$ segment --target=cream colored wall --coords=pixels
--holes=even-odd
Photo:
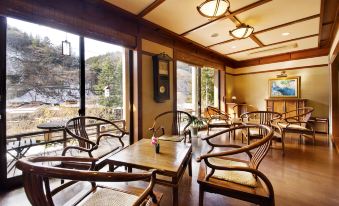
[[[231,102],[231,99],[232,95],[235,95],[234,90],[234,85],[233,80],[234,76],[227,74],[225,74],[225,89],[226,87],[225,92],[226,102]]]
[[[329,113],[329,91],[328,87],[329,83],[329,69],[326,65],[322,67],[318,67],[302,69],[292,70],[287,71],[288,76],[301,76],[301,98],[308,99],[307,104],[309,106],[314,107],[315,111],[314,110],[313,116],[322,117],[328,117]],[[266,105],[264,99],[269,98],[268,83],[268,78],[275,78],[277,74],[281,74],[278,70],[277,72],[273,72],[233,76],[233,78],[230,78],[233,83],[230,90],[231,90],[233,85],[233,95],[237,96],[237,100],[241,102],[246,102],[247,104],[251,104],[257,107],[261,110],[266,110]]]
[[[142,125],[143,129],[142,133],[144,138],[151,137],[151,133],[147,130],[152,126],[155,116],[161,113],[169,110],[173,110],[173,62],[170,63],[170,100],[168,100],[163,103],[158,103],[154,101],[153,96],[153,69],[152,56],[143,54],[142,57]],[[164,52],[168,55],[173,58],[173,49],[144,39],[142,39],[142,50],[150,53],[157,54]]]

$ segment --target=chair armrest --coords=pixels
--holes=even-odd
[[[250,145],[243,146],[237,149],[226,151],[215,153],[209,153],[201,156],[197,158],[197,162],[201,162],[199,161],[204,160],[211,157],[215,157],[228,156],[238,154],[244,153],[244,152],[248,154],[250,151],[251,150],[258,147],[258,146],[254,144],[250,144]]]
[[[65,147],[62,153],[62,156],[65,156],[66,152],[70,149],[76,149],[81,151],[88,152],[90,157],[92,157],[91,152],[99,147],[96,145],[91,148],[92,149],[87,149],[82,147],[76,146],[69,146]]]
[[[146,189],[143,192],[138,198],[136,202],[132,205],[134,206],[138,206],[141,205],[142,202],[146,199],[149,194],[151,198],[153,203],[157,203],[157,201],[156,197],[153,192],[154,184],[155,186],[156,176],[156,170],[151,170],[151,177],[150,182]]]
[[[124,147],[124,141],[123,143],[122,138],[125,134],[124,133],[120,136],[116,136],[111,134],[102,134],[97,138],[97,142],[96,142],[98,146],[99,144],[99,143],[101,139],[101,138],[106,136],[119,139],[120,144],[121,142],[122,147]]]

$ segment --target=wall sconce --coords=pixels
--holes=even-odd
[[[287,77],[286,71],[282,70],[284,71],[281,71],[281,74],[279,74],[278,73],[277,78],[283,78]]]
[[[232,96],[231,98],[233,103],[234,102],[235,102],[237,98],[235,97],[237,96]]]

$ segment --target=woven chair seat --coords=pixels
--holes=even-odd
[[[120,191],[112,189],[104,188],[97,188],[97,190],[93,193],[86,197],[79,205],[84,206],[127,206],[132,205],[137,201],[138,197],[138,196]]]
[[[249,172],[230,170],[215,170],[214,175],[213,173],[212,177],[235,183],[252,187],[257,187],[257,181],[253,174]],[[209,162],[214,165],[219,166],[228,167],[237,166],[244,167],[248,167],[248,164],[243,162],[239,162],[230,160],[227,160],[219,158],[216,158],[212,157],[214,158],[209,158]]]
[[[296,130],[309,131],[307,130],[311,131],[311,130],[303,126],[296,124],[295,124],[279,123],[278,124],[281,128],[288,129]]]
[[[184,136],[174,135],[165,135],[167,134],[161,136],[160,135],[159,140],[167,141],[180,142],[184,139]]]

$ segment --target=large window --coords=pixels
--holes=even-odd
[[[79,88],[79,52],[78,54],[79,37],[62,31],[38,25],[8,18],[7,39],[6,99],[7,133],[8,136],[20,133],[25,133],[40,130],[36,127],[42,123],[52,120],[57,120],[66,119],[77,114],[79,107],[79,101],[80,97]],[[66,39],[72,46],[72,53],[68,56],[62,55],[61,43]]]
[[[20,170],[16,169],[15,164],[17,160],[23,157],[36,156],[60,155],[66,146],[79,144],[63,131],[62,127],[69,119],[79,115],[79,113],[111,120],[125,119],[124,114],[125,99],[124,94],[125,57],[123,48],[112,44],[106,43],[72,34],[56,29],[14,19],[7,18],[6,85],[6,139],[7,179],[21,174]],[[101,131],[102,125],[96,125],[91,134],[94,138]],[[80,49],[84,47],[85,59],[81,60]],[[86,65],[79,65],[84,61]],[[81,68],[85,68],[82,72]]]
[[[123,119],[123,67],[124,57],[123,48],[115,45],[102,42],[87,38],[85,38],[86,79],[86,115],[97,116],[110,120]]]
[[[178,61],[177,64],[177,109],[179,110],[186,111],[193,114],[198,114],[198,97],[197,78],[198,74],[197,71],[198,71],[197,67]]]
[[[186,111],[196,116],[203,115],[207,107],[207,106],[211,106],[218,107],[219,102],[218,95],[218,71],[212,68],[206,67],[199,68],[199,67],[182,62],[178,61],[177,64],[177,109],[180,110]]]
[[[201,69],[201,109],[203,113],[206,110],[207,106],[211,106],[218,107],[218,75],[218,71],[212,68],[204,67],[202,68]]]

